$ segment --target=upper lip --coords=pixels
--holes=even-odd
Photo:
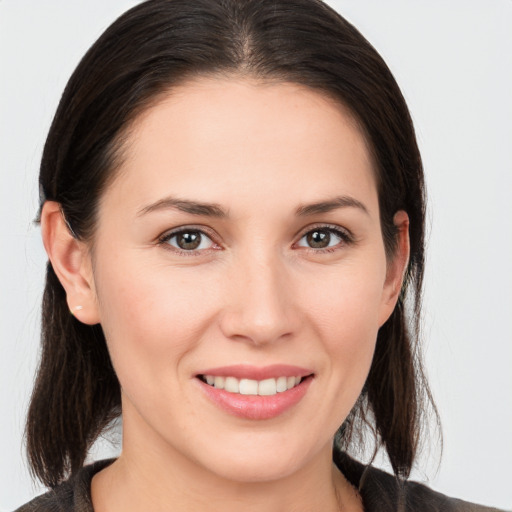
[[[201,371],[196,375],[229,376],[240,379],[263,380],[271,378],[286,377],[305,377],[314,373],[309,369],[297,366],[285,364],[277,364],[260,367],[249,365],[239,364],[241,365],[235,365],[211,368]]]

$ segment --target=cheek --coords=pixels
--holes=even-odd
[[[310,287],[310,292],[303,300],[308,302],[307,313],[310,325],[315,326],[317,338],[321,339],[326,356],[326,365],[329,384],[332,388],[332,401],[324,405],[341,413],[342,419],[346,416],[359,396],[367,376],[373,356],[379,327],[380,312],[382,305],[383,284],[385,279],[385,266],[378,260],[372,265],[347,265],[332,273],[328,279],[323,279]]]
[[[138,258],[126,258],[104,266],[95,273],[102,326],[104,331],[112,360],[122,386],[126,388],[130,381],[158,383],[170,372],[178,371],[182,358],[196,347],[214,313],[213,306],[216,302],[211,295],[212,287],[202,287],[200,275],[192,277],[163,266],[156,267],[148,264],[139,264]],[[104,257],[105,262],[114,261]]]
[[[324,329],[330,340],[345,339],[347,344],[346,348],[355,350],[366,339],[372,339],[379,327],[379,320],[381,311],[386,268],[381,259],[372,259],[368,262],[348,261],[338,268],[328,269],[320,279],[312,280],[308,287],[309,293],[304,296],[303,300],[309,303],[306,309],[310,312],[310,316],[319,329]]]

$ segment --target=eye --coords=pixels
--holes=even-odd
[[[302,236],[297,245],[301,247],[305,247],[319,250],[333,248],[341,244],[350,242],[351,238],[348,234],[336,228],[330,227],[319,227],[309,231]]]
[[[188,252],[205,250],[210,249],[215,247],[215,245],[211,238],[201,231],[196,229],[184,229],[179,231],[166,234],[158,241],[163,244],[165,243],[178,250]]]

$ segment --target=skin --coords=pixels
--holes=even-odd
[[[331,462],[332,437],[355,403],[369,371],[379,327],[386,321],[396,304],[408,258],[408,218],[404,211],[394,215],[400,239],[394,259],[387,261],[380,226],[377,191],[371,158],[362,134],[346,109],[319,93],[291,83],[265,84],[248,79],[199,78],[174,90],[136,120],[130,132],[125,159],[117,177],[102,197],[93,246],[71,238],[56,203],[46,202],[41,222],[45,247],[68,296],[68,304],[80,321],[90,324],[101,322],[122,389],[123,447],[120,459],[93,478],[92,493],[95,511],[167,510],[170,502],[173,510],[260,511],[362,510],[357,494]],[[278,417],[266,420],[251,420],[230,415],[203,395],[196,375],[202,369],[243,363],[259,366],[281,363],[308,368],[315,374],[303,400]],[[169,197],[216,204],[226,212],[224,217],[192,214],[160,203]],[[164,241],[161,236],[182,227],[206,232],[198,251],[179,250],[176,237]],[[330,233],[329,251],[311,246],[306,234],[326,226],[341,230],[343,237]],[[298,216],[300,206],[329,201],[339,196],[356,204]]]

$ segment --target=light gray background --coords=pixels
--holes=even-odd
[[[512,71],[512,0],[331,0],[331,4],[357,26],[385,58],[401,86],[412,113],[424,159],[429,193],[430,229],[424,324],[426,360],[432,387],[442,416],[445,445],[441,466],[437,465],[439,453],[434,442],[419,462],[415,477],[450,495],[511,509],[512,505],[512,269]],[[37,172],[44,139],[64,85],[81,56],[114,18],[136,2],[127,0],[0,0],[0,324],[1,328],[0,387],[0,511],[9,511],[43,490],[31,483],[24,461],[22,442],[23,423],[37,357],[39,315],[45,257],[37,228],[30,224],[38,206]],[[109,448],[101,445],[95,455],[104,457]]]

